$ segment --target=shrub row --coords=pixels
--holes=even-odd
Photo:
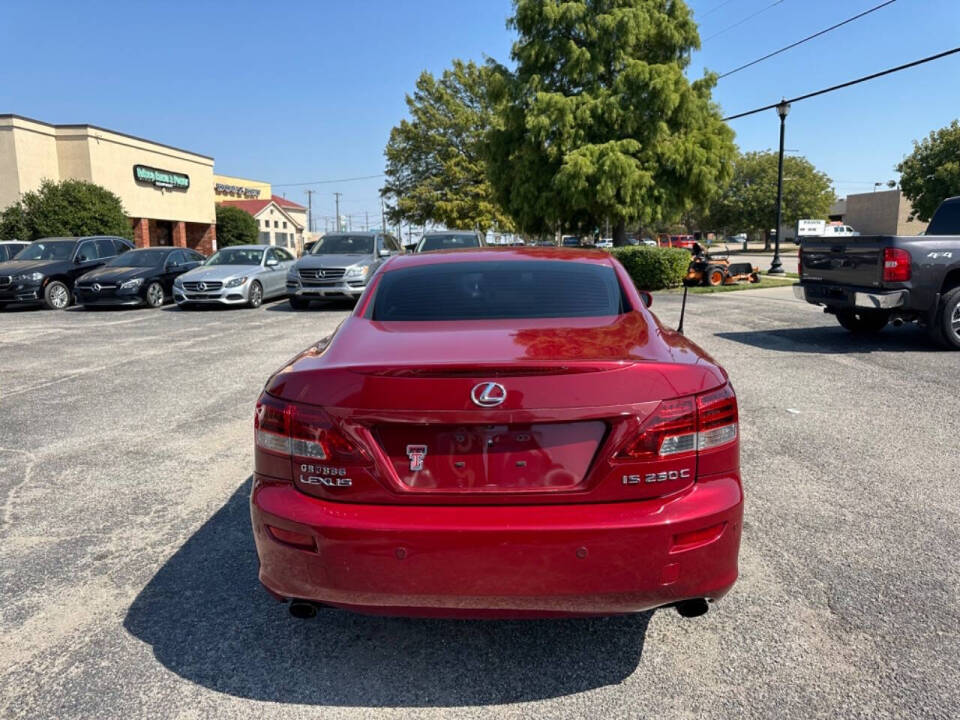
[[[638,289],[652,291],[681,285],[691,259],[691,253],[685,249],[644,246],[615,247],[609,251],[626,269]]]

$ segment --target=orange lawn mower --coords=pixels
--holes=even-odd
[[[748,282],[753,283],[760,283],[760,277],[758,269],[749,263],[731,263],[728,258],[710,257],[699,244],[695,243],[691,251],[694,256],[688,267],[687,274],[683,282],[685,286],[712,286],[731,285]]]

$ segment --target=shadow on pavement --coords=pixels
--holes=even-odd
[[[786,328],[782,329],[715,333],[717,337],[763,349],[787,352],[800,352],[824,354],[879,352],[927,352],[944,350],[933,341],[922,328],[912,325],[899,328],[889,327],[876,335],[855,335],[839,327],[827,326],[811,328]]]
[[[248,502],[250,479],[171,557],[133,601],[123,625],[134,636],[153,647],[154,655],[164,666],[181,677],[217,691],[241,697],[274,702],[377,707],[409,707],[483,705],[552,698],[619,683],[635,671],[640,659],[651,613],[615,618],[537,621],[450,621],[369,617],[338,611],[321,611],[315,620],[298,621],[258,586],[257,559],[250,529]]]
[[[308,308],[299,309],[295,309],[285,300],[265,308],[269,311],[280,312],[307,313],[313,311],[333,310],[352,311],[356,305],[356,301],[352,300],[330,300],[312,301]]]

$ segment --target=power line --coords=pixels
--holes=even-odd
[[[738,22],[719,31],[703,40],[704,43],[720,35],[745,23],[781,3],[785,0],[775,0],[773,3],[750,15]]]
[[[721,79],[766,60],[809,41],[854,21],[891,4],[897,0],[888,0],[884,2],[845,20],[766,55],[753,61],[740,66],[717,77]]]
[[[717,6],[700,16],[701,18],[705,18],[721,9],[727,5],[729,5],[736,0],[724,0],[726,1],[721,3]]]
[[[792,103],[818,96],[884,76],[917,66],[960,52],[960,46],[952,49],[915,61],[846,82],[793,98],[780,101],[783,102]],[[776,108],[781,103],[775,103],[766,106],[723,118],[724,121],[730,121]]]
[[[324,180],[307,182],[280,184],[272,184],[273,187],[287,187],[302,186],[326,184],[330,184],[363,180],[379,178],[385,176],[384,172],[380,174],[328,180]]]

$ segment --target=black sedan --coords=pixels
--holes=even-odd
[[[166,299],[172,297],[172,285],[176,277],[199,266],[206,258],[199,253],[185,248],[154,247],[132,250],[116,257],[101,267],[78,278],[74,290],[77,304],[87,306],[146,305],[150,307],[160,307]]]

